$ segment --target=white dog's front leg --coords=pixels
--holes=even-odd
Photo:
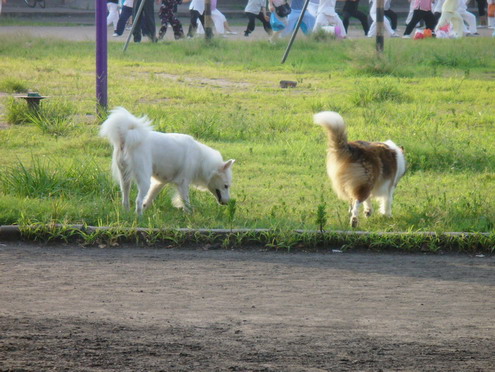
[[[155,181],[151,183],[151,187],[148,193],[145,198],[145,199],[143,203],[143,208],[144,210],[148,208],[161,190],[162,190],[165,185],[164,183],[160,183],[160,182]]]
[[[192,209],[189,197],[189,184],[185,181],[178,185],[178,192],[180,196],[182,203],[181,207],[183,208],[186,213],[191,213]]]

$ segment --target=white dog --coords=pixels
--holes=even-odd
[[[162,133],[154,131],[147,117],[136,118],[124,108],[120,107],[113,110],[101,127],[100,136],[107,138],[114,147],[112,162],[113,173],[119,182],[123,199],[122,203],[125,209],[129,209],[129,194],[132,178],[138,184],[138,195],[136,201],[136,212],[139,216],[149,206],[160,191],[168,183],[174,184],[178,191],[173,200],[175,206],[190,211],[189,186],[193,185],[204,191],[209,190],[217,199],[220,204],[227,204],[230,198],[230,189],[232,182],[232,167],[234,160],[223,161],[221,154],[217,151],[195,140],[189,135],[173,133]]]

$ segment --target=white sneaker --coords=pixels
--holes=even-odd
[[[238,33],[234,31],[227,31],[226,33],[229,35],[237,35]]]
[[[398,38],[401,36],[395,32],[390,36],[393,38]]]
[[[409,39],[412,37],[409,35],[403,35],[402,38],[405,39]]]
[[[119,37],[120,35],[116,33],[112,33],[114,34],[111,36],[115,37]]]

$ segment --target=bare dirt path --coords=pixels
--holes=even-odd
[[[380,370],[435,371],[495,371],[495,257],[404,255],[351,253],[321,254],[288,254],[257,251],[207,251],[200,249],[183,249],[179,250],[125,247],[101,249],[64,246],[46,246],[4,243],[0,247],[0,371],[7,371],[278,371],[376,371]]]

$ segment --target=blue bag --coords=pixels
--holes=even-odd
[[[286,28],[285,24],[279,20],[275,14],[276,13],[271,13],[270,20],[270,24],[274,32],[275,31],[280,31]]]

